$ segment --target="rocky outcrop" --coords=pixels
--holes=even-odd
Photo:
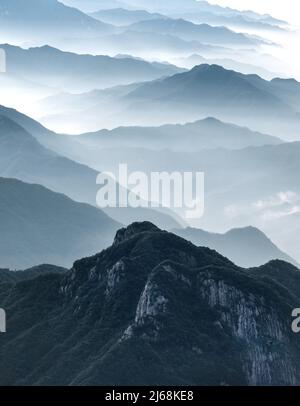
[[[127,227],[125,227],[119,230],[116,234],[114,241],[114,245],[116,245],[121,243],[127,240],[135,235],[139,234],[143,232],[156,232],[160,231],[158,227],[157,227],[151,223],[146,221],[147,222],[138,223],[134,223]]]
[[[270,385],[300,385],[300,341],[291,330],[291,310],[297,306],[300,279],[296,268],[279,260],[262,267],[248,270],[239,268],[216,252],[205,248],[199,248],[179,237],[161,230],[150,223],[137,223],[119,231],[113,245],[95,256],[77,261],[68,273],[49,274],[23,282],[9,281],[0,292],[1,306],[7,310],[9,331],[0,338],[0,384],[51,385]],[[288,278],[283,277],[286,270]]]

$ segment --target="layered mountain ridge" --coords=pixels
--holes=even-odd
[[[294,264],[295,266],[299,266],[295,260],[277,248],[273,242],[267,238],[267,236],[255,227],[245,227],[238,229],[233,229],[223,234],[211,233],[200,229],[190,228],[175,230],[171,230],[176,234],[190,241],[198,246],[206,246],[217,251],[231,260],[236,264],[243,267],[255,267],[266,263],[272,260],[277,259]]]

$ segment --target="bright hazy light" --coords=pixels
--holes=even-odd
[[[265,32],[264,36],[280,45],[280,47],[267,47],[266,52],[280,59],[285,65],[285,67],[279,71],[286,75],[300,80],[300,61],[299,54],[300,32],[300,2],[297,0],[208,0],[212,4],[217,4],[221,6],[226,6],[241,10],[249,10],[264,14],[269,14],[276,18],[287,21],[291,24],[291,31],[289,34],[281,35]]]
[[[287,20],[291,23],[295,25],[300,25],[300,2],[297,0],[208,0],[212,4],[217,4],[223,6],[227,6],[232,7],[239,10],[249,10],[256,11],[260,13],[265,13],[270,14],[277,18]]]

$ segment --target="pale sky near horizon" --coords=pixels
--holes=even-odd
[[[282,46],[278,48],[268,49],[267,52],[278,58],[285,63],[285,69],[280,71],[285,74],[296,78],[300,81],[300,59],[299,55],[300,33],[300,0],[207,0],[212,4],[217,4],[221,6],[226,6],[241,10],[252,10],[263,14],[266,13],[271,15],[277,18],[285,20],[289,22],[293,28],[289,35],[275,35],[266,33],[263,35],[269,35],[268,39],[272,40],[276,43]]]
[[[223,6],[227,6],[235,8],[241,10],[251,10],[256,11],[262,13],[267,13],[272,15],[277,18],[286,19],[293,24],[300,26],[300,0],[208,0],[212,4],[217,4]]]

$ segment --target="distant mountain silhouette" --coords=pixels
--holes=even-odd
[[[258,266],[277,259],[292,263],[297,266],[296,261],[276,247],[268,238],[266,235],[256,228],[252,227],[245,227],[247,228],[233,229],[224,234],[211,233],[200,229],[190,228],[175,230],[173,230],[174,233],[190,241],[197,246],[205,246],[209,248],[214,249],[231,260],[236,264],[245,268]]]
[[[98,173],[88,167],[75,162],[57,154],[41,145],[37,140],[22,127],[18,124],[5,116],[0,116],[0,176],[17,178],[26,182],[41,184],[46,187],[57,192],[64,193],[75,200],[87,202],[95,205],[95,198],[97,191],[96,178]]]
[[[20,179],[25,182],[40,184],[56,192],[63,193],[76,201],[96,205],[96,196],[99,189],[96,179],[99,172],[54,152],[56,148],[60,149],[79,148],[63,136],[53,133],[42,126],[37,122],[14,110],[0,106],[0,176]],[[117,208],[113,209],[107,208],[106,211],[120,223],[128,224],[135,220],[147,219],[153,221],[167,229],[176,227],[180,225],[171,212],[141,208],[134,209],[130,208]],[[41,144],[52,146],[53,150],[49,149]]]
[[[106,130],[102,130],[92,133],[82,134],[76,138],[82,142],[91,147],[95,148],[95,155],[98,148],[111,148],[128,147],[154,149],[170,149],[174,151],[193,151],[197,150],[218,148],[239,149],[249,146],[261,146],[267,144],[278,144],[282,142],[280,139],[264,134],[254,132],[245,127],[241,127],[231,124],[222,122],[214,118],[208,118],[194,122],[181,125],[166,125],[158,127],[120,127],[110,131]]]
[[[64,4],[56,0],[26,0],[26,2],[17,0],[1,0],[0,17],[1,26],[0,31],[5,39],[7,36],[27,40],[38,39],[34,36],[39,35],[38,40],[56,38],[62,35],[67,36],[79,36],[88,38],[97,35],[101,35],[113,32],[115,27],[102,23],[83,13],[77,9],[65,6]]]
[[[252,75],[245,75],[231,70],[227,70],[220,66],[216,65],[202,64],[193,68],[190,71],[175,75],[159,81],[147,83],[138,88],[131,93],[131,97],[148,98],[154,98],[158,101],[163,101],[166,97],[170,97],[170,103],[175,102],[186,102],[188,105],[194,103],[201,107],[201,103],[209,104],[214,103],[218,105],[222,102],[230,103],[230,107],[238,107],[238,103],[243,103],[243,107],[246,107],[246,97],[247,99],[247,107],[253,109],[254,101],[259,106],[266,105],[266,110],[275,107],[281,108],[287,110],[288,106],[266,91],[269,86],[269,84],[258,76]]]
[[[58,89],[58,91],[80,92],[92,90],[96,88],[105,88],[118,85],[123,85],[139,81],[151,80],[177,73],[183,70],[171,65],[160,63],[152,64],[142,60],[138,60],[131,58],[113,58],[106,56],[80,55],[68,52],[63,52],[57,49],[47,46],[36,48],[23,49],[19,47],[7,45],[1,45],[0,47],[5,50],[6,54],[7,73],[34,82]]]
[[[144,5],[140,3],[135,7],[127,3],[107,2],[106,7],[104,7],[105,2],[100,2],[97,6],[102,8],[90,14],[91,16],[98,19],[103,22],[116,25],[128,25],[137,22],[151,20],[159,18],[178,17],[182,17],[186,20],[198,24],[204,23],[216,26],[223,26],[237,28],[247,28],[259,30],[282,30],[281,26],[286,26],[286,22],[272,18],[272,16],[252,15],[235,10],[227,9],[212,5],[203,1],[194,3],[195,6],[193,11],[184,8],[186,2],[182,2],[179,8],[164,9],[167,15],[162,15],[155,12],[155,5],[151,13],[145,10],[137,9]],[[69,0],[69,3],[75,5],[83,10],[94,9],[94,5],[86,5],[79,1],[75,1]],[[146,6],[151,9],[149,2]],[[68,5],[68,0],[63,1]],[[160,6],[165,6],[165,2]],[[159,5],[156,10],[160,10]],[[106,8],[111,6],[113,8]]]
[[[267,31],[284,32],[287,23],[284,21],[271,18],[251,18],[250,16],[244,15],[240,12],[228,13],[228,15],[210,11],[203,11],[199,10],[198,12],[188,12],[181,14],[183,18],[197,24],[203,23],[220,26],[225,26],[229,28],[238,29],[247,29],[261,31]],[[173,16],[177,15],[176,10]]]
[[[255,74],[244,74],[232,70],[228,70],[218,65],[201,64],[186,72],[176,74],[169,77],[148,82],[140,83],[127,87],[120,87],[99,92],[84,93],[79,95],[63,94],[45,99],[43,106],[58,113],[54,118],[54,122],[72,123],[76,122],[78,128],[87,128],[91,131],[96,131],[95,126],[101,127],[136,126],[157,126],[169,123],[179,123],[195,121],[202,117],[214,117],[220,120],[234,123],[238,125],[245,126],[257,131],[273,135],[289,141],[299,139],[299,129],[300,118],[299,107],[300,84],[294,79],[276,79],[268,81]],[[85,115],[78,120],[77,110],[80,105],[85,107]],[[106,103],[109,107],[109,113],[101,114],[102,106]],[[51,117],[45,119],[46,123],[51,123]],[[63,114],[64,108],[68,114]]]
[[[113,245],[108,249],[92,257],[77,261],[68,273],[55,272],[22,282],[9,282],[2,290],[0,278],[0,297],[9,318],[9,331],[0,336],[0,385],[6,385],[198,385],[298,385],[300,380],[300,346],[298,338],[291,330],[291,311],[297,307],[300,282],[299,270],[286,262],[274,261],[255,269],[242,269],[209,248],[199,248],[179,237],[162,231],[152,224],[143,222],[134,224],[117,232]]]
[[[267,14],[261,14],[251,11],[242,11],[231,8],[212,4],[206,1],[186,0],[151,0],[153,1],[144,0],[62,0],[64,4],[78,8],[86,12],[95,12],[99,10],[108,10],[121,8],[129,10],[146,10],[153,13],[157,12],[161,12],[173,17],[180,16],[184,16],[189,19],[201,22],[208,22],[214,25],[228,25],[241,27],[241,25],[245,27],[270,29],[270,26],[287,25],[285,21],[277,19]]]
[[[110,244],[120,224],[110,218],[100,210],[86,204],[77,203],[61,194],[54,193],[41,186],[28,184],[12,179],[0,178],[0,192],[1,198],[0,207],[1,229],[0,268],[22,269],[43,263],[49,263],[70,267],[78,255],[82,257],[90,255],[97,252]]]
[[[213,116],[239,124],[248,125],[252,128],[265,132],[286,137],[294,140],[298,135],[298,129],[300,121],[299,107],[296,96],[299,92],[300,87],[299,82],[286,80],[276,81],[265,81],[257,75],[246,75],[215,65],[202,64],[189,71],[160,80],[144,84],[128,94],[127,101],[131,101],[132,108],[139,108],[141,116],[145,110],[149,111],[151,103],[152,116],[155,112],[157,120],[161,121],[162,117],[170,121],[171,117],[176,116],[177,120],[184,117],[189,120],[197,114],[202,114]],[[145,120],[146,111],[143,116]]]
[[[72,7],[75,7],[85,12],[95,12],[101,9],[113,9],[118,8],[125,7],[129,6],[127,2],[122,0],[72,0],[62,0],[62,3]]]
[[[124,148],[124,146],[102,149],[102,164],[114,171],[118,166],[121,158],[125,156],[129,167],[136,171],[141,171],[150,174],[154,171],[171,173],[175,171],[184,172],[191,172],[200,171],[205,173],[205,207],[204,216],[193,223],[194,227],[209,230],[227,230],[233,228],[240,228],[250,224],[262,230],[285,252],[300,263],[298,240],[300,225],[299,209],[300,205],[300,186],[299,179],[300,163],[299,159],[300,149],[300,142],[244,148],[237,150],[231,150],[222,148],[201,150],[190,152],[167,149]]]
[[[261,41],[246,35],[234,32],[224,27],[214,27],[207,24],[194,24],[183,19],[172,20],[174,19],[159,18],[161,19],[141,21],[133,24],[129,28],[134,31],[151,32],[157,33],[177,36],[182,39],[188,41],[197,41],[209,44],[224,45],[233,44],[243,46],[254,46],[260,43]]]
[[[136,30],[131,26],[118,28],[118,32],[112,34],[94,38],[95,39],[78,39],[75,43],[74,40],[68,41],[68,46],[76,52],[85,53],[87,52],[95,54],[107,54],[111,55],[120,54],[129,54],[136,55],[142,58],[152,59],[156,59],[159,52],[168,54],[172,54],[201,53],[217,55],[221,53],[231,52],[228,48],[223,45],[208,44],[201,42],[201,38],[198,40],[185,40],[173,34],[166,34],[156,31],[150,31]],[[144,47],[146,42],[147,48]]]
[[[92,17],[106,23],[115,25],[120,26],[125,25],[129,25],[137,22],[157,19],[165,17],[157,13],[150,13],[144,10],[131,10],[120,8],[115,8],[109,9],[100,10],[91,14]]]
[[[173,10],[169,8],[170,15],[175,16],[179,15],[184,18],[196,23],[206,23],[214,25],[219,25],[241,29],[244,28],[259,30],[268,30],[277,29],[281,26],[287,26],[287,21],[277,19],[267,14],[262,15],[251,11],[241,11],[228,7],[224,7],[204,1],[197,1],[193,0],[188,2],[182,2],[181,8],[181,12],[175,8]],[[165,3],[170,7],[171,3]],[[185,3],[188,5],[185,9]]]
[[[244,74],[256,74],[260,76],[264,79],[269,80],[273,79],[277,75],[269,70],[268,70],[257,64],[257,65],[250,63],[241,62],[234,59],[234,56],[230,57],[205,58],[201,55],[197,54],[193,54],[185,58],[179,58],[175,60],[177,65],[190,69],[198,65],[203,64],[215,64],[221,66],[226,69],[231,70],[237,71]]]

